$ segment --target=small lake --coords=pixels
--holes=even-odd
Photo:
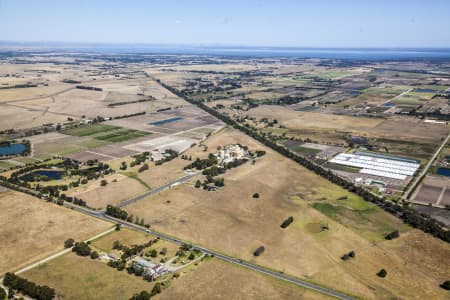
[[[428,93],[434,93],[437,91],[432,89],[426,88],[417,88],[413,91],[417,92]]]
[[[33,181],[33,178],[36,176],[44,176],[49,178],[53,180],[57,180],[62,179],[63,172],[62,171],[48,170],[39,170],[32,172],[22,176],[20,179],[26,181]]]
[[[448,168],[440,167],[437,169],[437,173],[438,175],[450,177],[450,169]]]
[[[171,118],[163,120],[152,122],[148,124],[150,125],[156,126],[164,124],[178,121],[184,119],[181,117],[175,117]]]
[[[385,103],[381,106],[388,107],[394,107],[395,105],[395,104],[391,102],[387,102]]]
[[[25,151],[26,147],[24,144],[19,143],[17,144],[4,145],[0,146],[0,155],[4,156],[21,154],[22,153]]]

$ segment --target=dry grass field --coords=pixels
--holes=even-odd
[[[15,129],[20,129],[33,127],[40,126],[43,124],[58,122],[63,122],[67,120],[67,115],[57,115],[38,110],[34,110],[29,108],[20,107],[13,105],[4,104],[0,104],[0,130]]]
[[[24,88],[4,89],[0,90],[0,102],[4,103],[5,102],[17,101],[33,99],[43,98],[69,90],[73,88],[73,86],[68,84],[60,83],[53,83],[50,85],[46,86],[32,87],[28,88]]]
[[[90,182],[86,185],[82,185],[76,188],[69,190],[65,195],[71,196],[75,196],[82,199],[87,202],[87,205],[93,208],[99,209],[100,208],[105,208],[108,204],[115,205],[123,201],[143,193],[148,189],[138,181],[120,174],[113,174],[113,175]],[[101,186],[100,182],[103,180],[107,180],[108,184],[105,186]]]
[[[370,137],[375,137],[397,139],[409,141],[438,143],[442,137],[448,133],[448,129],[446,126],[426,123],[420,120],[399,117],[394,119],[387,120],[370,118],[328,114],[323,113],[294,111],[288,108],[279,106],[266,106],[262,105],[249,111],[249,116],[254,117],[258,120],[264,117],[271,119],[277,119],[279,123],[294,131],[298,130],[309,129],[320,131],[336,131],[345,132],[362,135]]]
[[[94,261],[87,257],[80,257],[73,253],[69,253],[44,264],[21,275],[26,278],[41,285],[45,284],[54,288],[57,294],[56,299],[74,300],[85,299],[93,300],[114,299],[128,299],[135,293],[145,290],[151,290],[154,284],[150,282],[144,281],[141,277],[137,277],[129,274],[125,271],[120,272],[99,261]]]
[[[1,239],[0,252],[2,255],[0,261],[0,274],[17,269],[39,259],[49,256],[52,253],[63,249],[63,242],[70,237],[79,240],[88,238],[108,229],[112,224],[104,222],[65,208],[60,207],[54,204],[50,204],[36,198],[18,192],[8,191],[0,194],[0,210],[1,214],[0,223],[0,241]]]
[[[181,271],[181,277],[172,282],[169,288],[166,289],[154,299],[237,299],[306,299],[310,300],[315,299],[332,299],[325,296],[270,277],[215,259],[202,262],[198,267]]]
[[[191,266],[179,271],[181,277],[173,280],[170,284],[156,299],[296,299],[329,299],[327,297],[269,277],[216,259],[203,261],[197,266]],[[103,263],[70,253],[57,258],[21,275],[39,284],[46,284],[56,289],[57,299],[128,299],[134,293],[152,289],[153,283],[145,282],[142,278],[127,274],[125,271],[120,272],[107,266]],[[141,244],[155,237],[123,228],[120,232],[114,231],[92,242],[91,247],[110,253],[113,242],[118,240],[125,245]],[[167,257],[173,256],[178,249],[178,245],[161,240],[151,247],[160,251],[163,247],[167,249]]]
[[[411,229],[392,216],[365,202],[268,149],[241,133],[227,129],[204,142],[213,151],[219,146],[234,143],[240,143],[252,149],[263,149],[268,152],[253,165],[249,163],[225,173],[225,187],[217,192],[207,192],[193,187],[193,183],[177,187],[127,207],[128,212],[143,217],[153,228],[199,244],[297,276],[310,279],[333,288],[371,299],[400,297],[410,298],[430,296],[437,299],[446,297],[438,285],[450,275],[449,269],[437,274],[435,270],[444,263],[449,264],[450,258],[444,254],[450,247],[444,243],[432,238],[436,254],[430,258],[429,265],[425,267],[413,257],[405,256],[402,251],[390,247],[389,241],[384,241],[384,235],[395,229],[399,229],[406,244],[413,239],[428,239],[425,234]],[[341,261],[340,257],[351,250],[356,251],[356,259],[348,262]],[[197,146],[186,152],[194,156],[205,157],[208,152],[204,152]],[[289,216],[293,216],[295,220],[286,230],[281,229],[280,224]],[[389,280],[378,278],[375,274],[380,268],[387,268]],[[261,244],[267,249],[259,258],[253,258],[253,252]],[[418,242],[416,248],[420,251],[430,251],[431,243]],[[328,226],[330,230],[318,231],[318,224]],[[257,199],[251,197],[256,191],[261,196]],[[335,200],[346,195],[348,200]]]

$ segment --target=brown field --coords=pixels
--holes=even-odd
[[[77,240],[86,239],[111,227],[110,223],[105,222],[89,217],[77,212],[51,204],[45,202],[36,198],[17,192],[9,191],[0,194],[0,209],[2,216],[0,219],[0,239],[2,242],[0,248],[2,255],[0,262],[0,274],[17,269],[37,260],[48,256],[52,253],[63,249],[63,242],[68,238],[73,238]]]
[[[11,105],[7,104],[0,104],[0,130],[5,130],[14,128],[17,129],[28,128],[32,127],[41,126],[42,124],[58,122],[63,122],[67,120],[67,116],[63,115],[57,115],[49,113]]]
[[[152,108],[158,107],[158,101],[138,103],[108,107],[109,101],[105,100],[108,94],[108,91],[91,91],[79,89],[73,89],[53,97],[36,100],[23,101],[14,103],[25,108],[39,110],[43,112],[67,115],[79,118],[84,115],[91,118],[101,115],[107,117],[112,117],[144,111],[152,111]],[[126,88],[131,84],[126,82],[120,82],[111,84],[110,85]],[[129,98],[125,93],[122,97],[121,101],[126,101],[133,100],[136,94],[132,93]],[[94,85],[99,87],[103,85]]]
[[[197,266],[191,266],[179,271],[181,276],[171,282],[169,287],[155,298],[160,299],[213,299],[330,299],[325,296],[269,277],[216,259],[203,261]],[[132,294],[145,290],[151,290],[153,283],[145,282],[142,278],[127,274],[125,271],[119,272],[107,266],[103,263],[69,253],[22,274],[26,278],[39,284],[46,284],[56,289],[57,299],[128,299]],[[120,232],[114,231],[92,242],[91,246],[101,251],[110,252],[113,241],[118,240],[125,245],[130,245],[143,243],[155,237],[123,228]],[[151,247],[160,251],[164,246],[168,251],[167,257],[173,256],[178,249],[178,245],[161,240]],[[239,289],[234,288],[239,285]]]
[[[138,181],[120,174],[113,174],[113,175],[93,181],[85,185],[81,185],[80,187],[69,190],[66,194],[69,196],[75,196],[86,201],[88,206],[95,208],[105,208],[107,204],[116,205],[122,201],[144,193],[148,189]],[[103,179],[107,180],[108,184],[102,187],[100,183]],[[112,181],[117,180],[116,183]]]
[[[96,147],[107,144],[107,142],[99,140],[96,140],[90,137],[82,137],[70,136],[55,132],[33,136],[29,139],[33,146],[33,155],[38,158],[46,158],[54,156],[64,155],[65,156],[72,153],[76,153],[91,148]]]
[[[212,259],[201,263],[198,267],[191,269],[183,270],[180,277],[172,282],[169,288],[166,289],[154,299],[331,299],[326,296],[269,277],[216,259]]]
[[[160,166],[151,165],[150,169],[138,174],[138,178],[144,182],[151,187],[154,188],[161,186],[178,178],[182,177],[186,175],[183,171],[183,167],[189,164],[189,161],[181,160],[181,158],[177,158]]]
[[[263,117],[271,119],[277,119],[279,123],[294,131],[299,130],[313,130],[318,131],[345,132],[364,136],[394,139],[424,143],[438,143],[442,137],[448,133],[448,128],[445,126],[426,123],[420,120],[404,118],[387,119],[389,120],[361,117],[357,117],[311,112],[306,112],[294,111],[284,107],[274,106],[265,106],[263,105],[249,111],[249,116],[254,117],[258,120]]]
[[[140,277],[128,274],[126,271],[120,272],[99,261],[92,260],[88,257],[80,257],[73,253],[69,253],[59,257],[36,268],[20,275],[38,284],[52,286],[56,291],[56,299],[71,299],[75,300],[84,299],[98,300],[109,299],[128,299],[135,293],[145,290],[151,290],[154,284],[150,282],[145,281]]]
[[[39,98],[44,98],[51,95],[60,93],[67,90],[74,88],[73,85],[62,83],[53,83],[48,86],[44,86],[27,88],[23,88],[3,89],[0,90],[0,96],[1,102],[5,102],[18,101]]]
[[[193,187],[193,181],[127,207],[127,212],[143,217],[153,228],[204,246],[294,275],[312,280],[339,290],[372,299],[397,297],[404,298],[427,296],[443,298],[444,293],[437,287],[445,278],[397,250],[388,248],[389,241],[383,241],[384,235],[394,229],[400,229],[406,240],[413,236],[424,238],[425,234],[413,230],[413,235],[406,233],[412,231],[394,217],[352,195],[266,148],[241,133],[228,129],[209,138],[205,143],[211,149],[231,143],[240,143],[254,149],[264,149],[268,152],[253,165],[248,163],[225,174],[225,188],[215,192],[207,192]],[[331,218],[312,207],[313,203],[329,203],[333,206],[346,207],[345,210]],[[429,263],[436,268],[449,258],[442,254],[450,249],[448,245],[437,240],[433,243],[441,248]],[[353,249],[357,254],[357,258],[349,262],[340,261],[340,256]],[[388,280],[382,280],[375,276],[376,272],[383,267],[392,272]],[[286,231],[279,228],[281,221],[292,215],[296,219]],[[330,229],[319,233],[311,229],[310,223],[327,224]],[[186,152],[194,157],[208,155],[197,146]],[[254,258],[252,253],[261,244],[267,248],[262,256]],[[428,252],[429,243],[419,243],[422,250]],[[350,198],[343,202],[335,199],[346,194]],[[260,194],[259,200],[251,197],[255,191]],[[355,209],[362,212],[358,214],[352,213]],[[446,270],[447,278],[450,272]]]
[[[434,176],[428,175],[414,193],[412,198],[414,202],[426,204],[440,205],[442,207],[450,203],[450,193],[449,186],[450,180],[445,177]]]
[[[0,117],[0,130],[15,128],[28,128],[38,126],[47,123],[58,123],[66,121],[68,116],[78,118],[84,115],[89,118],[93,118],[99,115],[106,117],[112,117],[145,111],[152,112],[162,108],[188,105],[189,104],[155,82],[144,78],[125,80],[103,76],[99,77],[97,81],[93,81],[94,77],[85,77],[86,74],[79,74],[71,67],[67,70],[62,67],[56,68],[50,65],[44,67],[54,68],[56,72],[61,72],[61,74],[46,74],[36,77],[37,73],[29,72],[23,73],[26,66],[22,67],[6,65],[7,69],[23,74],[26,78],[18,80],[11,78],[11,84],[21,83],[28,81],[41,83],[50,81],[49,86],[41,86],[33,88],[0,89],[0,106],[1,110]],[[154,96],[157,100],[149,102],[136,103],[111,107],[106,107],[110,102],[108,98],[109,94],[119,92],[121,93],[121,101],[135,100],[137,93],[142,93],[146,96]],[[104,88],[104,91],[91,91],[78,89],[72,84],[61,83],[62,79],[73,77],[80,79],[89,79],[82,84]],[[27,66],[35,69],[37,67]]]
[[[419,190],[414,199],[415,201],[423,203],[430,203],[434,204],[437,202],[442,190],[442,187],[433,186],[425,184],[422,184]]]

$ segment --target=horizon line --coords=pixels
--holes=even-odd
[[[247,49],[293,49],[310,49],[317,50],[321,49],[328,50],[445,50],[450,49],[450,46],[433,46],[429,47],[407,46],[352,46],[348,47],[336,46],[284,46],[278,45],[274,46],[264,45],[223,44],[217,44],[213,43],[209,44],[197,43],[158,43],[136,42],[89,42],[67,41],[24,41],[0,40],[0,47],[9,46],[29,46],[52,47],[59,46],[60,48],[64,48],[64,46],[76,46],[90,48],[94,48],[95,46],[110,47],[124,46],[127,47],[165,47],[172,48],[181,47],[204,48],[221,48],[225,49],[230,48]]]

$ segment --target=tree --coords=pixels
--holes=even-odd
[[[390,233],[387,235],[386,235],[385,239],[390,240],[394,239],[399,237],[400,235],[398,230],[397,230],[395,231],[394,231]]]
[[[195,184],[195,188],[200,188],[201,186],[201,181],[199,180],[197,180]]]
[[[75,241],[73,240],[75,239],[70,238],[68,239],[64,242],[64,248],[67,248],[65,249],[73,247]]]
[[[8,299],[13,299],[14,297],[14,290],[11,288],[9,288],[8,291]]]
[[[385,269],[381,269],[377,274],[377,276],[381,277],[382,278],[386,277],[387,275],[387,271]]]
[[[289,217],[285,220],[283,222],[280,226],[282,228],[286,228],[293,222],[294,218],[291,216]]]
[[[74,247],[73,246],[72,251],[76,253],[77,255],[82,256],[86,256],[90,255],[91,251],[91,248],[84,242],[78,242],[80,243],[76,243]]]
[[[107,180],[103,179],[103,181],[102,179],[100,185],[102,186],[106,186],[108,184]]]
[[[254,193],[252,197],[255,198],[259,198],[259,193]]]
[[[139,173],[144,172],[144,171],[149,169],[149,165],[146,163],[138,169],[138,171]]]
[[[0,300],[2,300],[6,299],[7,294],[5,290],[4,289],[0,287]]]
[[[161,285],[158,281],[153,288],[151,292],[151,296],[155,296],[157,294],[161,293]]]
[[[441,287],[442,288],[446,290],[450,290],[450,280],[448,280],[444,282],[440,285]]]
[[[96,259],[99,258],[99,255],[97,251],[92,251],[90,254],[90,258],[92,259]]]
[[[158,254],[156,249],[152,249],[150,252],[150,256],[154,258],[157,257]]]
[[[151,294],[146,291],[142,291],[138,294],[134,294],[130,299],[131,300],[149,300],[151,298]]]
[[[193,260],[195,257],[195,256],[193,252],[191,252],[188,258],[189,260]]]
[[[121,227],[121,224],[119,223],[118,222],[115,226],[115,230],[118,231],[120,231]]]
[[[264,246],[261,246],[257,248],[254,252],[254,256],[259,256],[264,252],[265,248]]]
[[[126,220],[128,222],[133,223],[133,219],[134,217],[131,213]]]

